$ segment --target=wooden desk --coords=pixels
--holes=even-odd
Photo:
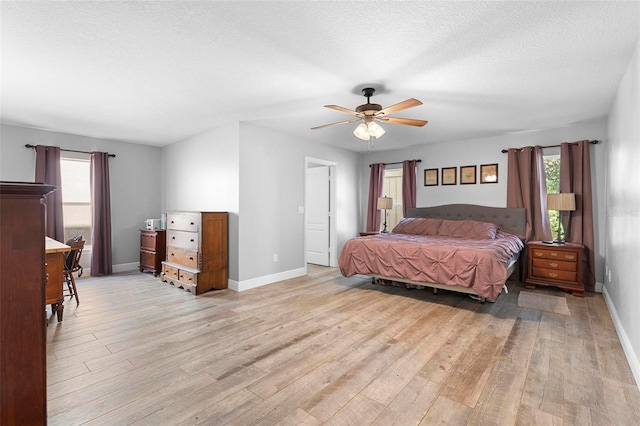
[[[57,315],[57,319],[60,323],[63,319],[64,301],[63,289],[64,273],[65,253],[69,251],[70,247],[49,237],[45,237],[45,252],[46,288],[45,303],[51,305],[53,314],[54,309]]]

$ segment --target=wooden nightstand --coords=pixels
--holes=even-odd
[[[583,296],[584,290],[584,285],[582,279],[582,258],[584,246],[572,243],[560,244],[547,244],[537,241],[527,243],[527,247],[529,256],[528,265],[528,272],[526,282],[526,288],[534,288],[537,286],[553,286],[558,287],[565,291],[570,292],[575,296]]]

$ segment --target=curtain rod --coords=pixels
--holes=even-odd
[[[591,140],[587,143],[592,144],[597,144],[600,142],[597,140]],[[562,145],[549,145],[548,146],[544,146],[541,148],[559,147]],[[500,152],[504,153],[508,153],[508,149],[504,149]],[[570,145],[573,145],[577,143],[578,142],[573,142],[575,143],[570,143]]]
[[[60,148],[61,151],[70,152],[83,153],[87,154],[91,154],[91,152],[78,150],[66,149]],[[25,144],[25,147],[35,149],[36,147],[35,145],[27,144]],[[106,154],[110,157],[117,157],[115,156],[117,155],[108,153]]]
[[[403,164],[403,162],[393,162],[389,163],[381,163],[384,164],[386,167],[386,165],[390,165]],[[416,161],[417,163],[421,162],[421,159],[410,160],[412,161]],[[373,165],[371,164],[368,166],[370,167]]]

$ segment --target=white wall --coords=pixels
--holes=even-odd
[[[139,232],[145,219],[160,217],[160,149],[156,147],[74,135],[56,132],[6,125],[0,125],[0,180],[33,182],[35,175],[35,150],[25,148],[25,144],[58,146],[62,148],[87,151],[107,151],[117,155],[110,162],[112,233],[112,257],[115,270],[136,268],[139,263]]]
[[[229,279],[236,280],[238,276],[238,223],[239,201],[239,151],[238,144],[239,130],[237,123],[222,126],[183,141],[177,142],[162,148],[162,211],[176,210],[183,211],[229,211]]]
[[[605,173],[607,145],[606,119],[602,118],[565,127],[536,131],[523,132],[486,138],[416,146],[402,150],[382,151],[371,151],[365,155],[362,171],[361,205],[363,212],[361,226],[364,230],[370,169],[367,165],[378,162],[395,162],[411,159],[422,159],[418,166],[417,181],[417,207],[457,203],[465,203],[501,207],[506,207],[507,154],[500,152],[504,149],[533,145],[544,146],[587,139],[603,141],[599,144],[591,146],[592,179],[594,191],[593,200],[595,248],[596,280],[600,289],[604,279],[605,227]],[[448,167],[458,167],[457,185],[424,187],[424,169]],[[480,164],[498,163],[498,184],[479,184]],[[459,166],[477,165],[477,185],[459,185]],[[384,136],[376,145],[382,149],[384,143]],[[428,137],[428,124],[425,128],[425,137]]]
[[[637,281],[640,276],[640,174],[638,170],[640,153],[640,42],[634,56],[621,82],[609,116],[608,127],[608,156],[606,186],[607,190],[606,211],[606,262],[611,276],[605,280],[604,293],[619,336],[635,377],[636,382],[640,387],[640,286]]]
[[[299,207],[304,205],[305,156],[336,162],[336,224],[338,254],[346,241],[356,235],[360,213],[358,205],[359,198],[361,154],[321,144],[317,144],[294,138],[288,135],[247,123],[240,123],[240,275],[238,284],[241,289],[260,285],[286,277],[302,273],[306,267],[304,260],[304,215],[299,213]],[[278,262],[273,261],[273,254],[278,254]]]

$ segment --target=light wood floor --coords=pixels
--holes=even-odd
[[[640,425],[640,397],[601,294],[578,298],[550,289],[541,292],[566,298],[571,316],[518,307],[518,294],[523,284],[510,282],[511,293],[502,295],[496,303],[480,304],[461,294],[379,286],[362,277],[343,278],[336,268],[311,267],[307,276],[239,293],[229,290],[215,291],[196,297],[147,274],[134,273],[78,280],[81,305],[67,300],[64,321],[48,326],[48,405],[50,425],[98,424],[103,425],[145,424],[154,426],[183,424],[234,425],[275,424],[386,425],[439,424],[508,425],[517,424]]]

